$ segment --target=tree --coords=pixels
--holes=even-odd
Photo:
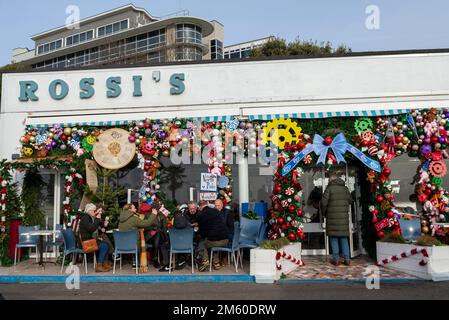
[[[99,167],[97,169],[97,173],[100,182],[98,187],[95,192],[86,185],[84,190],[87,197],[91,202],[103,208],[104,216],[102,217],[110,217],[110,224],[113,229],[118,225],[118,218],[120,213],[119,198],[123,196],[126,192],[123,187],[117,187],[111,186],[112,181],[108,179],[117,174],[117,170],[111,170]]]
[[[298,38],[294,41],[289,43],[284,39],[280,38],[276,38],[269,41],[260,47],[255,49],[251,50],[250,55],[252,57],[270,57],[293,56],[310,56],[333,55],[342,54],[351,52],[351,49],[343,45],[341,45],[334,49],[330,42],[319,42],[310,40],[306,41],[302,41]]]
[[[45,219],[45,215],[42,209],[41,204],[42,194],[41,190],[46,186],[41,176],[37,171],[33,170],[28,170],[26,173],[24,178],[21,196],[22,203],[24,204],[24,224],[27,226],[41,225],[39,226],[44,227]]]
[[[171,191],[172,195],[172,200],[175,201],[176,199],[176,190],[182,187],[183,183],[183,178],[187,177],[184,174],[185,168],[181,166],[179,166],[171,165],[170,167],[164,168],[162,172],[161,183],[168,183],[168,186]]]

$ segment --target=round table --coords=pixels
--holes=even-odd
[[[44,266],[43,256],[44,248],[44,237],[46,236],[50,236],[54,235],[57,231],[53,230],[34,230],[36,231],[32,231],[23,233],[24,235],[31,236],[39,236],[39,260],[38,264],[41,266]]]

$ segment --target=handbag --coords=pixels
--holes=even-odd
[[[81,241],[82,248],[85,253],[88,254],[98,251],[98,244],[96,239],[91,239],[89,240]]]

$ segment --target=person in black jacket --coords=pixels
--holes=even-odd
[[[228,239],[231,243],[234,233],[234,218],[232,212],[228,209],[224,207],[223,202],[222,200],[218,199],[216,199],[214,205],[215,203],[215,208],[220,212],[221,216],[224,220],[228,231]]]
[[[97,210],[96,206],[90,203],[85,206],[85,213],[82,217],[80,221],[79,229],[81,241],[84,241],[92,239],[96,239],[98,244],[98,256],[97,258],[98,262],[96,268],[96,272],[107,272],[112,269],[110,263],[108,262],[109,248],[109,244],[105,241],[104,241],[99,237],[99,233],[101,225],[101,220],[102,210],[101,208]]]
[[[198,223],[200,235],[204,240],[205,250],[204,248],[203,260],[199,269],[199,271],[206,271],[209,265],[208,250],[209,248],[214,247],[226,246],[229,242],[228,237],[228,231],[225,222],[220,213],[217,209],[209,207],[207,201],[201,201],[199,205],[200,213],[198,216]],[[223,266],[218,259],[218,255],[217,253],[212,257],[214,269],[217,270]]]

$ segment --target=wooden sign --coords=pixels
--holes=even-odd
[[[128,139],[129,134],[126,130],[114,128],[106,131],[99,136],[94,144],[93,153],[96,162],[101,166],[108,169],[119,169],[124,167],[132,161],[136,153],[136,147],[135,143],[131,143]]]

